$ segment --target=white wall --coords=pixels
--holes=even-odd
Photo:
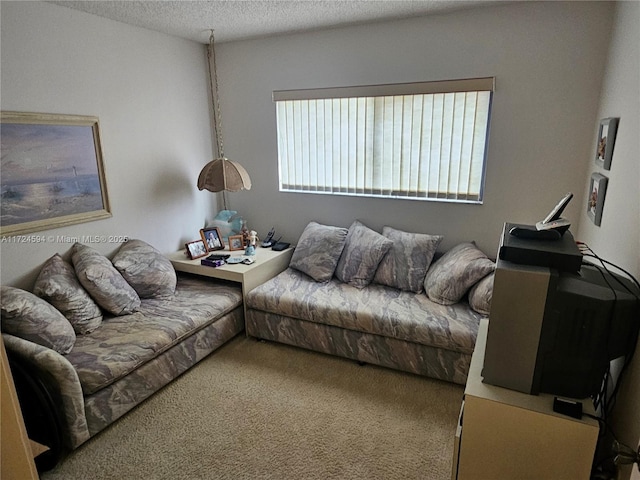
[[[586,160],[591,157],[594,138],[593,131],[614,6],[608,2],[519,2],[515,4],[457,12],[451,14],[223,44],[217,50],[226,156],[243,164],[253,179],[253,189],[230,195],[230,207],[241,212],[253,228],[263,235],[272,225],[290,241],[296,240],[309,220],[347,226],[356,218],[378,231],[384,224],[411,231],[444,234],[443,250],[461,241],[474,239],[490,255],[495,257],[503,221],[534,223],[544,217],[566,191],[577,193],[566,214],[576,230],[581,216]],[[488,159],[485,200],[483,205],[464,205],[404,200],[387,200],[278,192],[275,109],[271,99],[272,90],[465,78],[495,75],[496,81]]]
[[[163,252],[176,251],[184,241],[198,239],[198,231],[215,210],[214,194],[197,191],[196,180],[201,167],[212,158],[211,134],[205,54],[203,45],[78,12],[67,8],[40,2],[1,2],[1,110],[99,116],[106,177],[113,217],[109,219],[46,231],[46,235],[78,237],[85,235],[125,235],[147,241]],[[67,253],[72,244],[52,242],[43,244],[0,243],[2,283],[30,288],[40,264],[55,252]],[[118,244],[91,244],[100,252],[111,255]]]
[[[595,153],[595,139],[592,155],[585,161],[586,171],[582,201],[583,209],[578,238],[585,242],[600,256],[622,267],[640,280],[640,163],[639,159],[640,145],[640,2],[620,2],[617,6],[597,118],[616,117],[620,118],[611,169],[607,171],[596,166],[593,160]],[[622,443],[633,447],[640,443],[640,357],[640,347],[639,343],[632,364],[623,377],[613,420],[614,431]],[[595,226],[586,215],[586,207],[589,190],[589,179],[591,172],[598,172],[609,178],[601,226]],[[592,126],[592,138],[597,138],[599,119]],[[628,478],[631,469],[626,467],[622,478]],[[640,479],[640,475],[634,466],[635,479]]]
[[[639,3],[621,2],[613,23],[613,2],[525,2],[429,17],[224,44],[217,46],[226,156],[243,164],[252,176],[253,190],[229,194],[229,207],[239,210],[262,235],[273,225],[291,241],[295,241],[309,220],[347,226],[356,218],[379,230],[385,224],[413,231],[445,234],[444,249],[462,240],[475,239],[488,254],[494,255],[503,221],[532,223],[541,218],[567,190],[577,194],[565,215],[573,222],[572,231],[602,255],[639,275],[640,197],[638,166],[639,141],[638,52]],[[52,235],[124,235],[145,239],[163,251],[171,251],[197,236],[197,231],[216,209],[214,195],[196,190],[197,172],[212,156],[204,52],[200,45],[43,2],[1,2],[1,109],[99,116],[113,218],[49,231]],[[278,192],[274,109],[270,92],[280,89],[419,81],[496,75],[497,79],[484,206],[304,195]],[[588,175],[597,169],[593,161],[598,118],[607,116],[622,117],[610,178],[602,227],[595,227],[585,215]],[[70,244],[0,244],[1,282],[29,288],[42,262],[54,253],[67,251]],[[638,443],[640,392],[637,384],[622,387],[618,411],[621,441]],[[639,354],[628,377],[640,378]],[[111,253],[118,245],[93,245],[104,253]],[[615,35],[609,50],[611,26]]]

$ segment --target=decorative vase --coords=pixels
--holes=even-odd
[[[227,210],[220,210],[217,214],[205,227],[218,227],[222,238],[227,245],[228,243],[228,237],[231,235],[236,235],[240,233],[243,225],[242,217],[239,215],[237,211]]]

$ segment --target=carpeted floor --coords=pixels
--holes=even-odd
[[[278,344],[258,342],[240,335],[74,452],[53,470],[42,475],[45,480],[70,479],[413,479],[449,479],[454,435],[463,392],[463,387],[369,365],[361,366],[354,362]]]

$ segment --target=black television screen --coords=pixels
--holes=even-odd
[[[637,340],[640,323],[639,290],[633,283],[624,277],[589,266],[583,266],[578,273],[554,272],[550,282],[539,343],[533,384],[539,386],[537,391],[575,398],[583,398],[596,395],[600,391],[611,360],[633,354]]]

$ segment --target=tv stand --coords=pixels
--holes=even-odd
[[[456,434],[452,473],[452,480],[481,479],[589,479],[599,431],[598,420],[584,416],[579,420],[553,412],[553,395],[544,394],[532,395],[484,383],[481,375],[484,359],[488,327],[488,319],[482,319],[469,371],[459,423]],[[594,409],[588,398],[582,401],[584,413],[595,415]]]

